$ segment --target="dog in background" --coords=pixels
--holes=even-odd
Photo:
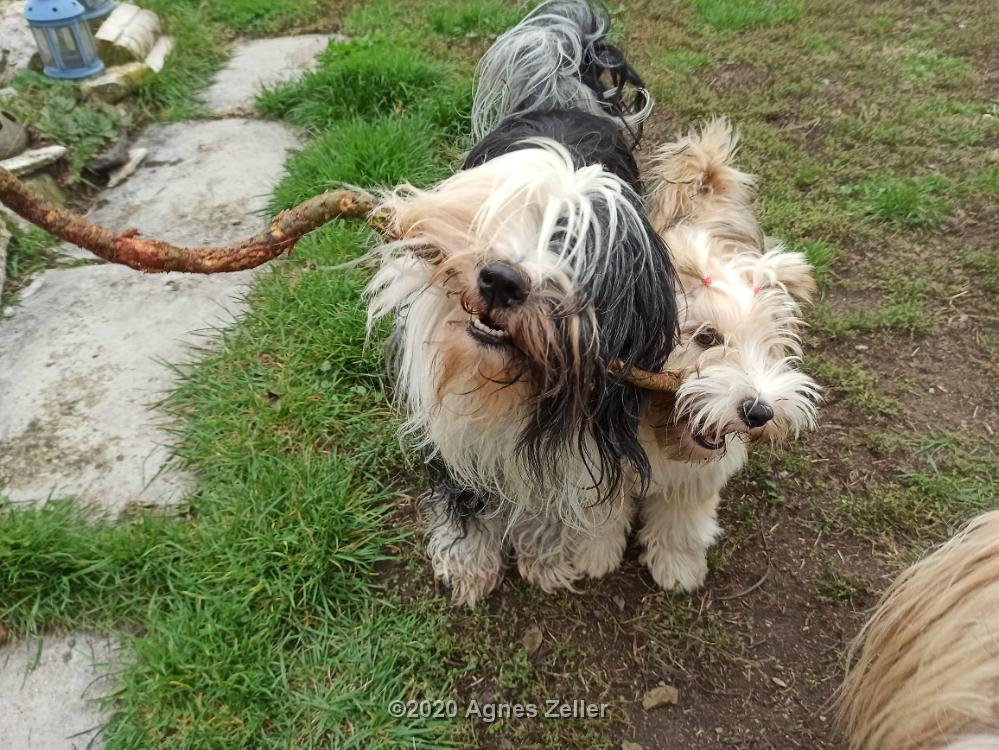
[[[994,750],[999,747],[999,511],[988,512],[971,521],[958,535],[903,573],[891,586],[851,647],[849,660],[853,663],[839,694],[838,721],[848,736],[850,750]]]
[[[756,178],[733,167],[738,137],[729,122],[717,120],[659,149],[648,171],[651,215],[671,252],[677,275],[681,339],[666,362],[666,369],[683,373],[683,382],[675,395],[656,394],[641,429],[642,441],[652,461],[652,483],[641,502],[639,540],[643,548],[641,559],[661,588],[692,590],[703,584],[707,571],[706,551],[720,533],[716,518],[719,492],[747,460],[749,445],[762,440],[779,444],[814,426],[820,386],[794,367],[801,358],[799,304],[808,300],[815,287],[806,258],[777,244],[768,249],[751,206]]]
[[[423,503],[429,553],[436,576],[452,588],[453,601],[471,605],[498,585],[511,551],[524,578],[548,591],[570,586],[580,575],[601,575],[618,566],[630,524],[633,486],[647,484],[652,470],[637,432],[649,395],[622,376],[631,366],[658,372],[665,364],[676,340],[677,314],[672,294],[673,272],[666,248],[643,211],[638,169],[631,152],[652,102],[621,53],[605,41],[610,21],[605,11],[582,0],[555,0],[541,5],[521,23],[498,39],[480,63],[473,115],[474,144],[460,173],[425,191],[405,186],[384,197],[395,240],[380,248],[381,267],[369,286],[369,321],[395,314],[392,367],[398,395],[407,416],[404,430],[426,454],[433,489]]]

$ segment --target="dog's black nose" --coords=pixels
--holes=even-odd
[[[742,405],[742,416],[745,423],[751,428],[756,428],[761,427],[773,419],[774,413],[773,408],[768,404],[752,400],[745,400]]]
[[[524,281],[518,272],[506,265],[495,264],[483,267],[480,271],[478,278],[478,286],[479,292],[488,308],[511,307],[522,303],[527,295],[527,289]]]

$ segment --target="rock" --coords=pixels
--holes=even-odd
[[[143,62],[132,62],[108,68],[101,76],[84,80],[81,84],[81,91],[86,97],[103,101],[112,104],[122,101],[135,90],[138,86],[152,78],[155,74],[153,70]]]
[[[137,148],[129,151],[129,156],[127,162],[110,175],[107,187],[112,188],[116,187],[123,182],[136,171],[139,166],[148,154],[148,149],[142,148]]]
[[[678,689],[673,686],[665,685],[660,685],[646,692],[642,699],[642,705],[644,710],[648,711],[663,705],[677,705],[679,696]]]
[[[146,65],[156,73],[160,73],[165,65],[167,57],[172,50],[174,45],[173,38],[166,36],[161,36],[156,42],[144,61]]]
[[[119,167],[127,162],[129,158],[129,140],[126,132],[120,132],[118,136],[113,143],[89,159],[85,164],[85,168],[90,171],[101,174],[109,172]]]
[[[151,53],[160,35],[160,20],[154,12],[142,9],[130,3],[122,3],[116,7],[101,26],[96,35],[99,54],[106,63],[116,64],[142,61]]]
[[[0,82],[5,82],[11,79],[15,73],[22,69],[27,68],[32,57],[36,52],[36,47],[33,36],[23,16],[23,2],[14,2],[8,3],[0,2]]]
[[[30,174],[52,164],[62,158],[69,151],[66,147],[58,145],[53,145],[29,150],[9,159],[0,162],[0,167],[9,171],[16,176],[22,176]]]
[[[543,640],[543,636],[541,628],[535,624],[530,626],[525,630],[522,641],[524,649],[529,656],[533,655],[538,651],[542,644]]]
[[[299,77],[303,72],[315,68],[317,56],[326,49],[331,40],[342,41],[342,37],[315,34],[301,36],[254,40],[237,46],[225,68],[217,76],[215,82],[204,95],[203,100],[210,110],[217,114],[252,108],[260,92]]]
[[[644,750],[643,746],[635,742],[624,740],[621,744],[621,750]]]
[[[784,680],[775,676],[770,678],[773,684],[780,688],[785,689],[788,687],[788,683]]]

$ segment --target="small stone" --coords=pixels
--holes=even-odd
[[[12,306],[6,306],[3,311],[3,318],[10,318],[14,316],[15,312],[15,308]]]
[[[620,595],[614,595],[612,599],[619,611],[623,612],[625,608],[626,603],[624,597]]]
[[[780,678],[775,676],[771,678],[771,681],[777,686],[785,690],[788,686],[787,682]]]
[[[654,708],[665,705],[677,705],[679,696],[678,690],[676,687],[668,685],[660,685],[646,692],[642,699],[642,705],[644,710],[648,711]]]
[[[128,161],[110,175],[107,187],[111,188],[115,187],[123,182],[136,171],[141,163],[148,154],[148,149],[143,148],[130,149]]]
[[[865,351],[869,350],[869,346],[864,344],[858,344],[854,346],[857,351]]]
[[[112,104],[122,101],[140,85],[155,76],[154,71],[143,62],[133,62],[108,68],[104,74],[95,78],[85,80],[81,84],[81,89],[85,96],[103,101]]]
[[[69,151],[66,147],[58,145],[52,145],[40,148],[28,150],[14,157],[0,162],[0,168],[7,170],[16,176],[21,176],[35,172],[61,159]]]
[[[157,73],[161,72],[165,64],[166,58],[172,50],[174,45],[173,38],[166,36],[161,36],[156,42],[144,61],[147,66]]]
[[[635,742],[624,740],[621,744],[621,750],[644,750],[643,746]]]
[[[540,627],[536,624],[530,626],[525,630],[522,641],[525,652],[530,656],[535,654],[541,647],[543,640],[543,635]]]
[[[928,394],[933,395],[936,393],[936,389],[933,387],[929,387],[927,390]]]

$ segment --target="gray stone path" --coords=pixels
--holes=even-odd
[[[26,68],[36,49],[33,37],[23,18],[24,1],[20,0],[13,2],[6,2],[0,0],[0,84],[6,83],[18,69]]]
[[[159,427],[164,419],[152,405],[176,385],[175,375],[162,363],[181,364],[192,361],[191,345],[211,345],[210,329],[227,324],[245,307],[242,299],[253,277],[252,272],[208,277],[178,274],[143,274],[121,266],[99,263],[51,269],[36,276],[9,318],[0,319],[0,493],[29,506],[51,497],[74,496],[98,513],[116,515],[131,502],[161,504],[181,500],[191,487],[191,479],[168,466],[170,436]],[[148,158],[129,180],[103,195],[91,217],[114,228],[140,227],[146,235],[189,245],[216,244],[248,237],[264,224],[263,210],[290,150],[300,146],[299,133],[278,123],[230,118],[150,127],[134,145],[150,149]],[[105,674],[115,644],[79,632],[38,644],[12,643],[0,649],[0,750],[52,750],[103,745],[96,731],[105,719],[91,700],[108,687],[94,677]],[[218,80],[239,82],[216,87],[238,105],[251,102],[262,84],[286,80],[326,46],[327,37],[265,41],[272,54],[258,55],[239,47]],[[89,254],[66,245],[62,250],[71,259],[94,259]]]

